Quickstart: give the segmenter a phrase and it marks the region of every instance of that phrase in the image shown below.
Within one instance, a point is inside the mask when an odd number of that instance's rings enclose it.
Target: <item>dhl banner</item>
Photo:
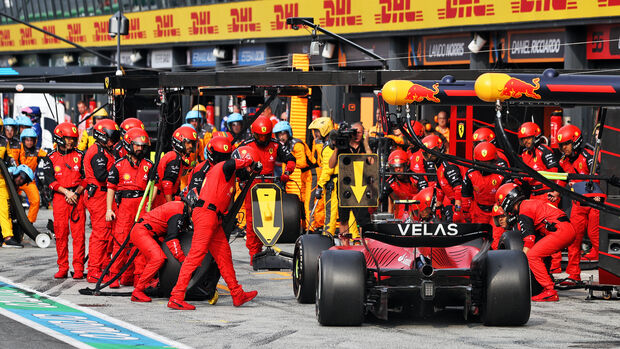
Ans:
[[[541,22],[545,21],[620,16],[620,1],[616,0],[440,0],[436,1],[410,0],[258,0],[130,13],[126,14],[130,21],[130,34],[123,38],[123,45],[147,45],[180,42],[201,42],[244,39],[307,36],[308,32],[304,30],[294,30],[286,24],[286,17],[313,17],[317,23],[329,30],[341,34],[368,32],[381,32],[481,25],[522,22]],[[115,40],[108,35],[108,23],[109,15],[92,17],[35,22],[38,26],[81,45],[91,47],[105,47],[115,45]],[[70,46],[20,24],[0,26],[0,51],[9,52],[66,48]]]

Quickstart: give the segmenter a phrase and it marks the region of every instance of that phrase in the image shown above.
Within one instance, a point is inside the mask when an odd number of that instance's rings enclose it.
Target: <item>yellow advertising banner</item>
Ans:
[[[180,42],[212,42],[227,40],[308,36],[307,30],[294,30],[285,23],[287,17],[313,17],[317,23],[329,30],[341,34],[369,32],[382,32],[523,22],[535,22],[542,26],[544,21],[620,16],[620,1],[616,0],[440,0],[436,1],[418,0],[255,0],[150,11],[126,14],[130,21],[130,34],[122,39],[124,45],[147,45]],[[105,47],[115,45],[115,40],[108,35],[108,16],[102,16],[35,22],[38,26],[86,47]],[[62,49],[70,46],[20,24],[0,26],[0,51],[22,52],[31,50]]]

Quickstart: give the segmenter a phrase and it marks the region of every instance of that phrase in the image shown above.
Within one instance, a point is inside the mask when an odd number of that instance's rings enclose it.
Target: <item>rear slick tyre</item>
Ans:
[[[318,280],[316,292],[316,314],[318,322],[325,326],[359,326],[363,323],[365,316],[365,294],[366,264],[364,255],[358,251],[336,250],[328,250],[321,253],[318,265]]]
[[[482,320],[485,326],[521,326],[529,321],[531,306],[530,273],[527,259],[523,251],[501,250],[499,251],[489,251],[486,262],[486,281],[482,311]]]
[[[296,240],[293,259],[293,289],[295,297],[299,303],[311,304],[315,302],[318,262],[318,258],[321,252],[329,249],[334,245],[333,241],[330,237],[322,235],[302,235]]]

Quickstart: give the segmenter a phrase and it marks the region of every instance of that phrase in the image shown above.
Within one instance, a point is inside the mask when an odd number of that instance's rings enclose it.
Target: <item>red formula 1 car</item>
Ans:
[[[296,242],[294,254],[293,287],[296,298],[301,303],[316,303],[317,320],[323,325],[353,326],[362,324],[367,314],[371,313],[381,319],[387,319],[388,311],[410,309],[421,315],[428,315],[441,308],[460,306],[466,319],[471,315],[479,315],[485,325],[523,325],[529,320],[531,303],[530,274],[526,256],[521,251],[509,250],[489,251],[491,226],[484,224],[431,223],[393,223],[381,222],[366,227],[362,234],[362,246],[335,246],[331,237],[318,235],[303,235]]]

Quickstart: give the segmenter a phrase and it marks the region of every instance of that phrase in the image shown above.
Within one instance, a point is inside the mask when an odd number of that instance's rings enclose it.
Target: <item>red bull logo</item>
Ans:
[[[440,103],[440,99],[435,96],[439,93],[438,85],[440,84],[436,83],[432,85],[432,89],[418,84],[414,84],[409,88],[405,99],[408,103],[415,102],[421,102],[426,99],[426,100],[431,102]]]
[[[527,97],[535,99],[541,99],[540,95],[535,92],[540,88],[539,82],[540,78],[536,78],[532,79],[532,84],[526,82],[522,80],[515,78],[510,78],[505,84],[503,89],[500,94],[502,100],[512,98],[520,98],[524,95]]]

